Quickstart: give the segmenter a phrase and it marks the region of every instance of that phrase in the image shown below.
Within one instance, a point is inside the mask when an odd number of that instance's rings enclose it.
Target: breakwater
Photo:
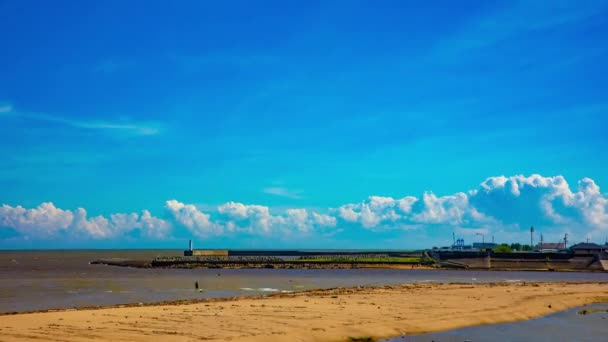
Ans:
[[[151,267],[186,268],[276,268],[301,269],[332,268],[330,269],[353,268],[378,267],[383,266],[408,265],[412,267],[426,264],[419,256],[413,257],[392,257],[385,253],[381,254],[360,254],[334,254],[312,255],[302,255],[298,257],[272,256],[235,256],[219,257],[215,256],[175,257],[163,257],[155,258],[151,263]]]
[[[325,253],[320,255],[316,254],[293,256],[279,256],[257,255],[236,256],[232,255],[226,256],[160,256],[150,260],[128,260],[104,259],[93,261],[92,264],[102,264],[116,266],[146,268],[274,268],[297,269],[340,269],[363,268],[422,268],[432,266],[432,262],[426,259],[419,253],[400,254],[396,257],[386,253],[376,254],[348,254],[344,253],[338,254]]]
[[[228,256],[158,256],[150,260],[131,260],[109,259],[97,260],[91,263],[116,266],[146,268],[268,268],[291,269],[343,269],[366,268],[439,268],[493,270],[558,271],[595,271],[602,272],[608,270],[608,263],[598,254],[581,255],[567,252],[555,253],[521,252],[511,253],[448,251],[429,250],[422,252],[377,252],[373,253],[322,251],[324,252],[307,251],[230,251]]]

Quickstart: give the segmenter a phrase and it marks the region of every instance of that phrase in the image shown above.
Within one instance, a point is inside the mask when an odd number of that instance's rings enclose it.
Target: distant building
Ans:
[[[456,242],[450,247],[442,247],[441,250],[462,251],[470,251],[472,250],[472,246],[470,245],[465,245],[464,239],[460,238],[454,241]]]
[[[229,251],[227,250],[193,250],[191,251],[184,251],[184,256],[205,256],[224,257],[228,257],[229,255]]]
[[[189,240],[189,246],[187,250],[184,250],[184,256],[206,256],[223,257],[227,257],[229,254],[228,250],[194,250],[192,246],[192,240]]]
[[[551,243],[546,242],[542,242],[538,244],[536,249],[541,252],[546,252],[544,253],[551,252],[556,252],[560,250],[564,250],[565,248],[565,242]]]
[[[495,243],[485,242],[481,242],[483,243],[473,243],[473,244],[472,248],[475,249],[481,250],[486,249],[492,249],[498,245]]]
[[[571,250],[576,254],[586,255],[593,254],[599,254],[604,250],[608,248],[606,246],[602,246],[594,243],[580,243],[570,247],[570,251]]]

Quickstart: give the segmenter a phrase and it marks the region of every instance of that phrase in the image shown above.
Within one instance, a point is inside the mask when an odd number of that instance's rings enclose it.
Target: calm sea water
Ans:
[[[403,336],[390,339],[384,342],[460,342],[467,341],[474,342],[492,342],[496,341],[509,342],[526,342],[530,341],[541,342],[567,341],[572,342],[592,342],[608,340],[608,313],[604,312],[608,309],[608,303],[603,304],[594,304],[565,311],[526,321],[511,323],[480,326],[453,330],[444,332],[419,335]],[[586,315],[577,314],[580,309],[597,309],[605,311]]]
[[[597,281],[608,282],[608,273],[509,272],[430,270],[310,270],[266,269],[197,269],[191,270],[169,269],[138,269],[88,264],[93,260],[104,258],[149,259],[161,255],[180,255],[182,251],[152,250],[110,250],[90,251],[0,251],[0,312],[25,311],[31,310],[160,301],[167,300],[238,296],[343,286],[372,285],[424,282],[474,282]],[[193,290],[196,281],[204,292]]]

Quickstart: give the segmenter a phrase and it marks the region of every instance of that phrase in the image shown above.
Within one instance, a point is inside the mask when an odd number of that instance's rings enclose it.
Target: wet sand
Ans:
[[[384,340],[382,342],[461,342],[465,341],[486,342],[490,341],[511,342],[531,341],[536,342],[548,342],[565,341],[588,342],[606,341],[606,324],[608,317],[608,303],[597,303],[574,308],[533,319],[524,321],[468,327],[464,328],[426,334],[407,336],[406,340],[400,337]],[[579,312],[588,312],[583,315]]]
[[[412,284],[391,286],[344,288],[311,291],[254,298],[219,299],[207,301],[191,301],[146,305],[8,315],[0,316],[0,340],[50,340],[73,341],[103,340],[142,341],[157,340],[186,341],[197,340],[220,341],[346,341],[351,337],[371,336],[378,338],[445,330],[468,326],[525,320],[574,307],[596,302],[608,302],[608,283],[562,283],[502,284]]]

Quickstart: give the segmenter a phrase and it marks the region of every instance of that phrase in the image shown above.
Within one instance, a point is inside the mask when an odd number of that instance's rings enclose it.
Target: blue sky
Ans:
[[[525,230],[533,223],[554,240],[568,232],[580,240],[590,237],[602,243],[608,233],[607,196],[601,187],[608,183],[608,137],[607,43],[608,3],[598,1],[453,2],[357,1],[284,2],[136,1],[80,2],[0,1],[0,206],[0,248],[61,247],[178,247],[191,235],[204,245],[235,247],[360,247],[413,248],[450,243],[453,231],[471,241],[478,232],[504,240],[526,240]],[[397,201],[412,195],[417,203],[408,213]],[[395,199],[381,205],[369,196]],[[497,200],[497,188],[511,196]],[[489,178],[494,183],[487,189],[481,184]],[[567,182],[569,193],[563,191],[561,179]],[[439,200],[425,201],[425,192]]]

